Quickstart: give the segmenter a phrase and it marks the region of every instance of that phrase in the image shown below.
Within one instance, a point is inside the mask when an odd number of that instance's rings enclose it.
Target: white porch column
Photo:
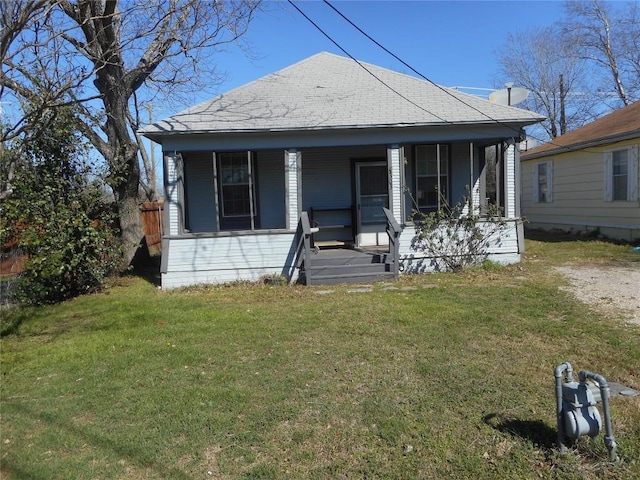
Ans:
[[[182,159],[180,154],[176,152],[164,152],[165,192],[165,233],[168,235],[177,235],[181,233],[183,216],[183,191],[182,187],[183,179],[183,174]]]
[[[512,139],[507,142],[507,147],[504,158],[505,200],[505,217],[511,219],[517,218],[519,215],[518,195],[519,189],[519,179],[516,174],[516,161],[519,161],[519,153],[517,150],[517,145],[514,139]]]
[[[296,229],[299,221],[299,217],[301,210],[301,181],[302,155],[300,151],[295,149],[285,150],[285,183],[286,197],[285,201],[286,209],[286,229]]]
[[[473,142],[469,143],[470,167],[470,182],[471,188],[470,195],[470,199],[473,215],[479,215],[481,211],[481,206],[480,187],[481,183],[480,168],[480,163],[479,156],[476,155],[477,150]]]
[[[403,207],[403,166],[404,148],[397,145],[392,145],[387,150],[387,157],[389,177],[390,199],[390,209],[398,223],[402,224],[404,222]]]

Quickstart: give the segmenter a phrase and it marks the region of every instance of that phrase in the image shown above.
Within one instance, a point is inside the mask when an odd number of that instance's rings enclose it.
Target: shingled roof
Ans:
[[[152,138],[173,134],[200,133],[286,131],[464,124],[483,124],[501,122],[523,126],[540,121],[544,118],[530,111],[495,104],[477,97],[441,87],[420,79],[373,65],[323,52],[188,109],[143,129],[141,133]]]
[[[521,160],[529,160],[549,155],[578,150],[593,146],[605,144],[632,138],[640,137],[640,101],[615,111],[589,124],[556,138],[552,141],[539,146],[522,154]]]

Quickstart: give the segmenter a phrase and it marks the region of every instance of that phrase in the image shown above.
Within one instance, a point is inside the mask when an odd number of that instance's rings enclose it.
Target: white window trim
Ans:
[[[548,161],[535,163],[533,169],[533,187],[534,197],[533,199],[534,203],[549,203],[553,202],[553,160]],[[539,169],[540,165],[546,165],[546,174],[547,192],[545,201],[540,201],[539,180]]]
[[[628,151],[627,159],[628,163],[627,168],[627,197],[626,201],[638,201],[639,195],[638,188],[639,190],[638,181],[639,174],[638,145],[631,145],[629,146],[610,150],[604,153],[604,190],[605,196],[604,200],[607,202],[612,202],[614,197],[613,186],[613,153],[617,151],[626,150]]]

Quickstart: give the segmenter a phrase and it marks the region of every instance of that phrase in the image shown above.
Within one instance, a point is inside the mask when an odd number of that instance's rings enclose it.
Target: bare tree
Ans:
[[[551,26],[528,31],[518,34],[509,34],[505,45],[496,51],[501,78],[512,81],[515,85],[525,88],[530,91],[530,95],[522,106],[545,115],[548,119],[542,124],[549,138],[554,138],[593,119],[595,115],[592,107],[593,101],[584,94],[590,87],[586,84],[585,65],[574,52],[571,44],[566,44],[561,41],[559,31]]]
[[[603,78],[600,87],[602,91],[614,91],[622,106],[627,105],[640,98],[640,22],[637,3],[629,3],[624,8],[599,0],[591,0],[587,2],[566,1],[565,8],[567,19],[562,25],[564,41],[575,45],[579,55],[593,66],[595,71],[601,72]]]
[[[2,71],[0,75],[0,99],[21,105],[21,115],[0,128],[1,142],[38,129],[44,112],[70,104],[80,106],[82,132],[104,159],[109,171],[108,180],[117,203],[126,261],[131,260],[142,237],[138,206],[141,185],[149,192],[154,186],[142,182],[141,165],[150,174],[152,169],[148,158],[141,156],[141,144],[135,133],[141,123],[140,108],[160,95],[167,95],[204,82],[216,82],[220,77],[216,71],[213,55],[227,44],[238,41],[246,31],[259,5],[259,0],[235,0],[208,2],[197,0],[149,0],[130,2],[111,0],[4,0],[0,4]]]

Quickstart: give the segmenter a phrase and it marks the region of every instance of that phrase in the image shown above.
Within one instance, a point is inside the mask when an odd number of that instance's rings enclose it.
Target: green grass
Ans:
[[[273,286],[243,284],[162,292],[139,278],[122,278],[104,292],[45,308],[5,311],[2,326],[7,334],[1,340],[2,398],[0,440],[1,479],[26,479],[375,478],[388,479],[441,478],[500,478],[623,479],[640,477],[640,398],[613,398],[611,408],[621,461],[611,465],[602,437],[581,439],[566,457],[557,454],[553,368],[567,360],[578,370],[585,369],[640,390],[640,328],[600,316],[558,289],[563,282],[549,267],[554,264],[635,261],[640,254],[605,242],[530,242],[523,263],[505,268],[487,268],[465,273],[402,277],[391,291],[377,284],[371,293],[349,293],[345,286],[323,296],[315,292],[325,287]]]

